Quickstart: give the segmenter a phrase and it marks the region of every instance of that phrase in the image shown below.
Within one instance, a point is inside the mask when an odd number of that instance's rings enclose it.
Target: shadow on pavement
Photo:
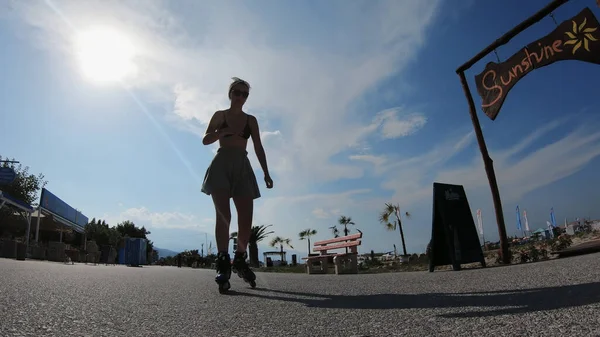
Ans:
[[[600,303],[600,282],[556,287],[471,293],[464,293],[394,294],[358,295],[325,295],[299,292],[283,291],[274,289],[256,288],[247,292],[231,291],[232,295],[256,297],[266,299],[302,303],[308,307],[342,309],[387,309],[460,308],[495,307],[495,309],[456,313],[442,314],[441,317],[454,318],[480,317],[545,311]]]

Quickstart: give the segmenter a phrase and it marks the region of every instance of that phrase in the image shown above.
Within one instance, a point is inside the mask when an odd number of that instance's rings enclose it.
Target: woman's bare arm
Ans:
[[[204,136],[202,141],[204,145],[209,145],[213,143],[219,139],[219,134],[218,127],[222,122],[222,111],[216,111],[211,118],[208,125]]]
[[[254,147],[254,149],[265,176],[270,176],[267,163],[266,156],[261,140],[259,128],[257,119],[251,115],[250,118],[251,135]]]

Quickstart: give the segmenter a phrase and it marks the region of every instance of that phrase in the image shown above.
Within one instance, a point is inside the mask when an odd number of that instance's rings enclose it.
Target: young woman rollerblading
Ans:
[[[202,192],[212,197],[216,213],[216,223],[215,232],[218,252],[216,265],[217,273],[215,280],[219,285],[219,291],[224,294],[230,287],[229,281],[232,270],[253,287],[255,287],[255,275],[250,269],[246,261],[246,251],[251,231],[253,212],[253,201],[261,196],[255,175],[248,158],[246,149],[248,140],[251,136],[255,152],[264,173],[264,180],[268,189],[274,186],[268,170],[265,152],[261,142],[258,122],[254,116],[245,113],[241,110],[249,95],[250,85],[244,80],[237,78],[233,78],[228,94],[231,103],[229,109],[218,111],[213,114],[203,138],[203,145],[209,145],[218,140],[220,146],[216,154],[206,172],[202,186]],[[231,217],[230,204],[232,198],[238,214],[238,245],[232,262],[229,253],[229,229]]]

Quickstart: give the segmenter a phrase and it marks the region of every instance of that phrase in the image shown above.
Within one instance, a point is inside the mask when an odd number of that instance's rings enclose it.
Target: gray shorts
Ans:
[[[206,171],[201,191],[208,195],[220,191],[225,193],[228,191],[230,197],[245,196],[249,196],[256,200],[261,196],[255,175],[250,162],[247,156],[248,152],[246,150],[238,148],[219,148],[211,163]]]

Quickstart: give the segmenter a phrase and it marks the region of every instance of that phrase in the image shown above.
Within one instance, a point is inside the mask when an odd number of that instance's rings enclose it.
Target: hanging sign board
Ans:
[[[508,93],[515,85],[519,81],[533,70],[549,65],[555,62],[567,60],[577,60],[596,64],[600,64],[600,24],[590,9],[586,7],[578,14],[570,19],[563,22],[554,30],[543,38],[531,43],[502,63],[489,62],[481,73],[475,76],[477,90],[483,101],[481,106],[483,111],[490,119],[495,120],[505,100]]]

